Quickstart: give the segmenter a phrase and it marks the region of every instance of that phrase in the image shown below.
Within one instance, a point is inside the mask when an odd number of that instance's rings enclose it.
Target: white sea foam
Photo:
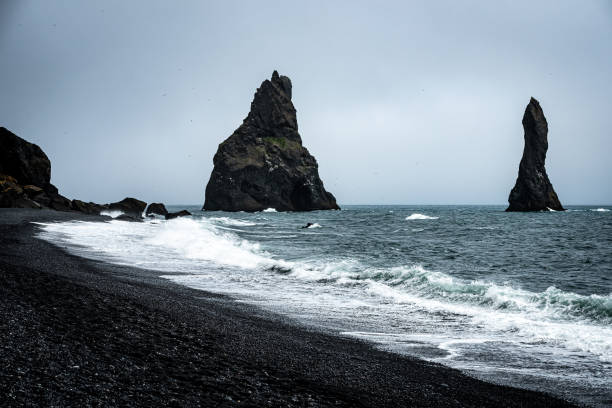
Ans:
[[[321,225],[317,223],[314,223],[310,225],[306,228],[312,229],[317,228],[322,228],[322,226]]]
[[[236,226],[253,226],[257,225],[257,223],[249,221],[235,219],[228,217],[209,217],[211,218],[207,218],[212,221],[223,225]]]
[[[266,209],[265,209],[261,212],[276,212],[278,211],[274,208],[268,208]]]
[[[598,212],[609,212],[610,210],[606,208],[597,208],[595,209],[591,209],[591,211]]]
[[[118,210],[105,210],[100,212],[100,215],[112,217],[110,218],[116,218],[119,216],[124,214],[122,211]]]
[[[437,219],[440,217],[429,216],[422,214],[418,213],[414,213],[409,216],[406,217],[405,220],[432,220]]]
[[[147,220],[141,223],[129,223],[117,221],[106,223],[76,222],[43,224],[42,238],[75,246],[78,252],[86,249],[95,250],[89,254],[102,259],[106,257],[124,264],[132,264],[167,271],[183,270],[187,271],[198,270],[199,261],[211,262],[217,265],[235,266],[245,268],[267,267],[271,262],[263,251],[259,251],[259,245],[241,239],[234,234],[215,227],[213,223],[204,218],[197,219],[182,217],[167,221]]]

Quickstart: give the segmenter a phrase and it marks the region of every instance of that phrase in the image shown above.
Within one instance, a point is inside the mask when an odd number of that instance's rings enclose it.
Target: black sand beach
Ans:
[[[182,287],[160,278],[156,272],[111,265],[79,258],[35,237],[36,225],[30,222],[76,219],[100,220],[104,218],[44,210],[0,209],[0,406],[291,406],[446,407],[564,407],[573,405],[545,394],[486,383],[442,366],[377,350],[364,343],[302,328],[293,322],[217,295]]]

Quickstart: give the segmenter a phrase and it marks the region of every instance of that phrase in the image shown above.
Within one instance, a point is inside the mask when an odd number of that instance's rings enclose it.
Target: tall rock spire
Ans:
[[[509,196],[509,206],[505,211],[519,211],[564,210],[547,175],[545,168],[545,162],[548,145],[547,135],[548,131],[548,125],[542,109],[538,101],[532,97],[525,111],[522,122],[524,130],[524,136],[525,144],[522,158],[520,163],[517,181]]]
[[[279,211],[302,211],[332,209],[339,209],[334,196],[325,190],[318,173],[318,165],[315,159],[302,144],[297,125],[296,111],[291,100],[292,94],[292,85],[290,79],[274,71],[271,80],[265,80],[257,90],[251,105],[251,110],[241,125],[231,136],[221,143],[213,159],[214,167],[206,189],[203,210],[244,211],[259,211],[269,208],[273,208]]]

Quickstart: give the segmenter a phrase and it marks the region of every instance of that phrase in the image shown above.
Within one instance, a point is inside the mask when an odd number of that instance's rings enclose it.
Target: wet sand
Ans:
[[[487,383],[467,376],[456,370],[417,359],[377,350],[367,343],[303,327],[291,320],[233,300],[227,297],[180,286],[158,277],[161,273],[88,260],[73,255],[34,236],[38,227],[33,223],[76,219],[104,221],[102,217],[42,210],[0,209],[0,372],[0,406],[241,406],[308,407],[331,406],[400,407],[566,407],[574,405],[546,394]]]

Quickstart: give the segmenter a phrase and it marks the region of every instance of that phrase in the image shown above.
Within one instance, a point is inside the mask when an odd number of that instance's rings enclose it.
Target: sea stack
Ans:
[[[524,212],[549,210],[560,211],[564,210],[547,175],[545,168],[545,162],[548,145],[547,137],[548,131],[548,125],[542,109],[538,101],[532,97],[525,111],[522,122],[524,130],[524,136],[525,142],[523,154],[520,164],[518,177],[516,183],[509,196],[509,206],[505,211],[519,211]]]
[[[213,160],[214,166],[211,176],[206,188],[203,210],[242,211],[252,212],[272,208],[281,211],[301,211],[339,209],[334,196],[326,191],[318,173],[318,165],[316,160],[303,145],[298,129],[296,111],[291,100],[292,94],[292,85],[290,79],[274,71],[271,80],[265,80],[257,90],[253,99],[250,112],[239,128],[219,146]]]

